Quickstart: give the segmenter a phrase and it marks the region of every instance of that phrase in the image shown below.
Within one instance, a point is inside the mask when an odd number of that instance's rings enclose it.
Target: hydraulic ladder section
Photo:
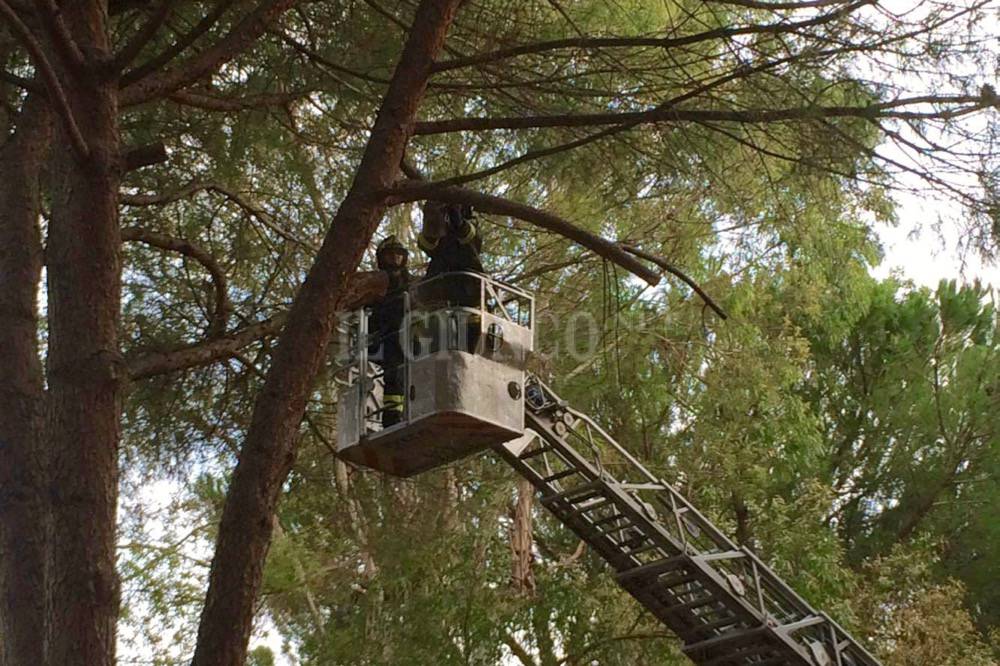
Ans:
[[[569,407],[536,378],[528,377],[525,396],[525,425],[535,433],[497,448],[501,455],[540,492],[542,504],[614,567],[617,582],[682,639],[684,654],[699,665],[879,666],[879,662],[828,616],[815,610],[750,551],[735,544],[664,480],[658,479],[587,416]]]

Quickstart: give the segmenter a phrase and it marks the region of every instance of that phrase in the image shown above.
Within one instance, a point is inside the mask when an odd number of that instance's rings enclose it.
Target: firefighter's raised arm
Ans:
[[[446,236],[452,238],[460,244],[465,245],[473,243],[477,237],[477,231],[474,225],[469,221],[473,215],[471,209],[456,205],[451,205],[433,201],[427,201],[422,205],[423,219],[422,229],[418,237],[418,244],[423,251],[430,256],[438,249],[441,241]]]
[[[418,236],[418,246],[429,255],[438,247],[440,240],[447,232],[448,218],[446,204],[427,200],[422,206],[423,220],[421,232]]]

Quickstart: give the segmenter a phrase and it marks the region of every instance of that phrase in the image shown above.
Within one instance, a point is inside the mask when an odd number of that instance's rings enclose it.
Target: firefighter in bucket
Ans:
[[[433,304],[464,307],[477,310],[480,306],[480,280],[476,277],[460,273],[485,274],[481,259],[482,241],[473,222],[473,210],[468,206],[431,201],[426,201],[422,207],[423,226],[418,238],[418,244],[429,260],[425,278],[426,284],[418,294],[417,298],[425,307]],[[457,346],[464,350],[474,354],[480,335],[480,318],[478,313],[466,313],[464,324],[460,328],[464,336]]]
[[[410,280],[407,266],[409,252],[392,234],[379,243],[376,252],[377,267],[388,275],[389,283],[385,297],[373,306],[369,322],[369,353],[376,356],[376,362],[382,366],[384,384],[383,405],[381,420],[384,429],[402,422],[405,402],[405,361],[401,337],[401,331],[405,314],[405,296]]]

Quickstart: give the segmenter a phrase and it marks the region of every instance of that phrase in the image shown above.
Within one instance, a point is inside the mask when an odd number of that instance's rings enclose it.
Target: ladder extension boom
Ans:
[[[683,641],[683,653],[700,666],[879,666],[879,662],[830,617],[812,608],[751,551],[735,544],[669,484],[654,475],[586,415],[571,408],[537,378],[529,377],[526,383],[525,424],[534,434],[496,448],[503,458],[532,483],[541,496],[541,503],[614,568],[616,581]],[[601,455],[614,455],[616,468],[638,477],[630,482],[611,475],[602,462]],[[590,451],[589,458],[576,447]]]

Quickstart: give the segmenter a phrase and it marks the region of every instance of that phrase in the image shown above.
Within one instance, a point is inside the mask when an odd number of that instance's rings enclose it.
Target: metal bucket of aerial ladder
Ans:
[[[363,308],[341,318],[342,355],[335,374],[342,386],[338,401],[336,454],[357,464],[397,476],[408,477],[469,456],[524,435],[525,366],[533,347],[534,302],[532,294],[477,273],[449,273],[418,282],[402,294],[403,324],[398,333],[404,356],[405,397],[402,422],[383,429],[381,422],[384,389],[383,366],[368,351],[373,338],[368,329],[368,314]]]

